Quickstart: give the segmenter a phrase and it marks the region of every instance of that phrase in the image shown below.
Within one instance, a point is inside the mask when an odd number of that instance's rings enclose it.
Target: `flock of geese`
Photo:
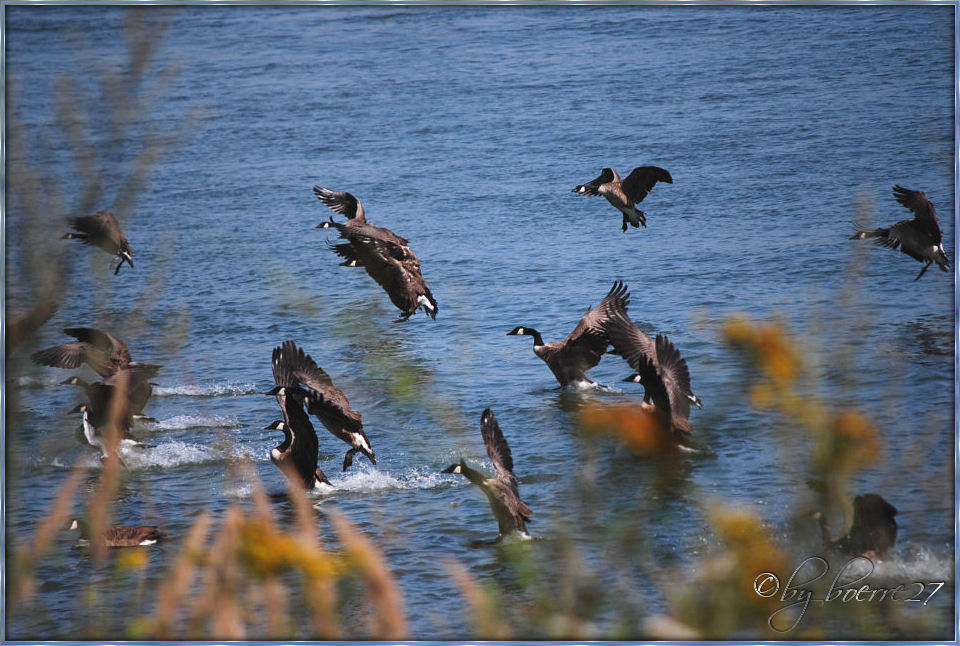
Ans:
[[[640,384],[645,388],[641,406],[676,447],[683,449],[693,428],[690,419],[691,405],[702,407],[702,401],[692,392],[687,362],[666,335],[647,336],[628,316],[630,295],[624,282],[617,280],[596,308],[588,309],[572,332],[561,342],[545,342],[539,332],[531,326],[518,326],[506,334],[532,337],[534,354],[544,361],[562,388],[596,386],[586,373],[607,353],[620,356],[633,372],[623,380]],[[348,445],[341,468],[346,472],[358,452],[376,465],[373,447],[363,428],[362,417],[328,375],[304,349],[289,339],[273,350],[272,365],[275,387],[266,394],[274,396],[283,416],[265,428],[282,432],[284,440],[269,455],[285,475],[310,492],[327,492],[334,488],[318,464],[319,440],[310,416],[314,417],[334,436]],[[160,366],[133,361],[126,345],[108,332],[78,326],[64,331],[76,341],[35,352],[31,359],[41,365],[72,369],[87,364],[104,379],[91,384],[74,375],[62,383],[82,387],[87,401],[73,411],[82,414],[84,441],[100,449],[102,459],[119,449],[146,446],[129,433],[135,416],[141,416],[152,391],[152,381]],[[329,244],[347,267],[361,267],[385,290],[404,321],[420,310],[434,320],[440,308],[422,274],[420,261],[405,238],[367,221],[362,202],[351,194],[315,185],[313,194],[333,212],[346,217],[345,223],[330,218],[317,228],[336,228],[341,242]],[[490,407],[481,413],[481,436],[496,473],[488,478],[462,460],[442,472],[461,474],[484,491],[498,523],[498,540],[512,534],[529,539],[526,528],[533,511],[520,497],[510,447]],[[885,247],[898,250],[925,264],[916,281],[933,262],[945,272],[949,267],[934,206],[923,193],[897,186],[893,189],[895,199],[914,213],[914,218],[870,231],[858,231],[852,239],[872,238]],[[575,193],[603,197],[622,214],[622,228],[646,226],[646,215],[637,208],[658,182],[672,183],[670,172],[655,166],[640,166],[623,179],[613,168],[604,168],[596,179],[571,189]],[[820,516],[825,542],[843,551],[872,552],[883,557],[896,538],[895,508],[874,493],[856,497],[851,533],[832,541]],[[116,275],[125,261],[133,268],[133,251],[112,213],[101,211],[93,215],[69,219],[73,231],[63,236],[100,248],[114,256]],[[101,537],[108,545],[147,544],[157,541],[156,527],[128,528],[111,528]],[[103,428],[113,421],[119,431],[113,445],[104,438]]]

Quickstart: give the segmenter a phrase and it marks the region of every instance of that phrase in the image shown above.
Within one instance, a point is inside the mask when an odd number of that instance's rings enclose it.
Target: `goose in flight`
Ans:
[[[889,227],[883,227],[870,231],[857,231],[850,239],[861,239],[874,238],[878,245],[895,250],[899,248],[901,252],[925,264],[915,279],[919,280],[934,261],[943,272],[949,271],[949,262],[942,245],[942,231],[933,205],[922,191],[910,190],[895,184],[893,191],[895,199],[902,205],[914,213],[913,219],[902,220]]]
[[[635,168],[623,181],[613,168],[604,168],[599,176],[588,183],[576,186],[572,191],[579,194],[595,196],[603,195],[609,203],[623,214],[622,231],[626,232],[628,223],[636,228],[642,225],[646,227],[646,215],[636,207],[649,193],[657,182],[673,183],[670,173],[662,168],[654,166],[643,166]]]

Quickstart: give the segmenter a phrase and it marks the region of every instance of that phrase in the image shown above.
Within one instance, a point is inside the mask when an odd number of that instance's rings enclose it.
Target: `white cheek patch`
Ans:
[[[462,469],[460,465],[459,465],[454,468],[453,473],[457,474],[461,474],[462,473]]]
[[[271,452],[271,457],[275,460],[279,460],[281,455],[281,453],[277,448],[273,448]]]
[[[516,330],[516,334],[521,335],[525,334],[525,329],[522,327],[521,327]]]
[[[425,295],[421,295],[417,297],[417,302],[427,309],[432,311],[434,309],[432,305]]]

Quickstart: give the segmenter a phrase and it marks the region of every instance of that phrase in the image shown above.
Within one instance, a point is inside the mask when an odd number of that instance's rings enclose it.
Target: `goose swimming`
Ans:
[[[643,166],[635,168],[623,181],[613,168],[605,167],[598,177],[588,183],[576,186],[572,191],[579,194],[595,196],[602,195],[607,201],[621,212],[623,217],[622,231],[626,232],[628,221],[633,227],[646,226],[645,214],[636,207],[649,193],[657,182],[673,183],[672,177],[669,172],[662,168],[654,166]]]
[[[108,547],[121,547],[150,546],[166,539],[157,526],[109,526],[102,532],[101,537],[102,543]],[[89,542],[89,526],[84,520],[74,519],[68,529],[79,531],[80,537],[83,542]]]
[[[618,312],[626,312],[630,297],[625,284],[621,281],[616,281],[609,292],[595,309],[588,309],[576,327],[564,341],[545,343],[537,330],[528,326],[517,326],[506,335],[524,335],[533,336],[533,352],[548,365],[563,389],[573,383],[581,387],[595,383],[586,376],[587,371],[596,366],[607,349],[609,342],[605,329],[608,320]]]

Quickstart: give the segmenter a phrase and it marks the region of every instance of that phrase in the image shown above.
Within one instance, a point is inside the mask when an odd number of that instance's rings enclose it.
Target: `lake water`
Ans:
[[[851,493],[876,491],[899,508],[900,537],[894,560],[911,579],[954,578],[954,281],[934,267],[914,283],[920,265],[904,255],[849,240],[861,204],[879,226],[910,217],[890,196],[893,184],[923,190],[938,208],[948,256],[955,262],[954,8],[950,6],[230,6],[168,7],[155,65],[176,68],[170,77],[151,76],[141,92],[158,98],[122,131],[107,129],[105,104],[79,100],[105,181],[93,209],[116,208],[145,132],[170,135],[190,119],[189,134],[162,156],[121,218],[137,263],[113,277],[107,254],[75,245],[65,303],[32,344],[8,359],[6,389],[19,389],[20,413],[6,422],[7,460],[6,539],[28,537],[77,459],[96,467],[95,454],[74,441],[76,390],[56,385],[72,372],[18,363],[35,349],[66,342],[62,328],[90,324],[125,338],[136,360],[163,364],[148,411],[157,421],[134,429],[156,447],[128,465],[115,508],[115,523],[159,523],[173,540],[152,552],[147,578],[162,577],[199,509],[220,512],[250,491],[227,467],[249,457],[269,491],[283,490],[283,477],[268,457],[280,434],[262,429],[278,417],[270,360],[272,348],[291,338],[318,360],[362,415],[379,463],[359,458],[346,474],[338,470],[346,446],[318,427],[322,465],[339,491],[319,506],[339,509],[383,550],[403,592],[412,638],[469,638],[470,614],[444,564],[454,558],[481,582],[506,585],[507,605],[523,595],[507,583],[508,560],[497,547],[470,547],[471,540],[495,538],[497,525],[481,492],[440,470],[462,456],[490,470],[479,433],[480,411],[492,407],[510,443],[523,497],[533,509],[538,546],[565,535],[595,568],[602,588],[621,574],[604,532],[625,519],[642,519],[644,554],[659,567],[691,572],[715,543],[704,509],[721,500],[750,506],[784,539],[793,503],[807,491],[809,445],[794,427],[746,405],[743,361],[721,341],[721,325],[730,313],[783,317],[809,352],[821,399],[863,410],[882,430],[884,449],[877,463],[856,476]],[[575,415],[583,402],[639,402],[642,388],[620,382],[629,368],[608,355],[590,374],[613,392],[563,393],[526,338],[505,336],[516,324],[536,327],[548,341],[563,339],[618,278],[632,289],[631,315],[649,332],[666,332],[682,351],[705,409],[692,413],[693,441],[707,452],[672,465],[665,485],[661,461],[634,457],[611,440],[582,435]],[[36,196],[65,210],[49,214],[53,237],[83,201],[70,141],[56,122],[56,81],[66,76],[91,98],[99,67],[114,71],[126,63],[128,7],[6,6],[7,117],[27,126],[28,162],[45,174]],[[369,219],[410,239],[441,308],[436,322],[420,314],[401,324],[387,296],[363,271],[341,267],[317,224],[332,215],[311,193],[314,184],[351,192],[362,200]],[[85,550],[69,550],[37,571],[41,612],[7,607],[7,639],[65,639],[97,627],[119,638],[129,618],[151,610],[106,575],[93,613],[85,595],[94,566]],[[666,167],[675,183],[657,185],[643,204],[649,228],[620,231],[620,215],[603,200],[569,192],[610,165],[624,174],[640,164]],[[25,310],[28,275],[18,263],[28,223],[16,188],[5,186],[7,314]],[[923,612],[934,628],[952,636],[951,591]],[[648,610],[669,609],[661,593],[649,594]],[[7,151],[7,173],[25,160]]]

